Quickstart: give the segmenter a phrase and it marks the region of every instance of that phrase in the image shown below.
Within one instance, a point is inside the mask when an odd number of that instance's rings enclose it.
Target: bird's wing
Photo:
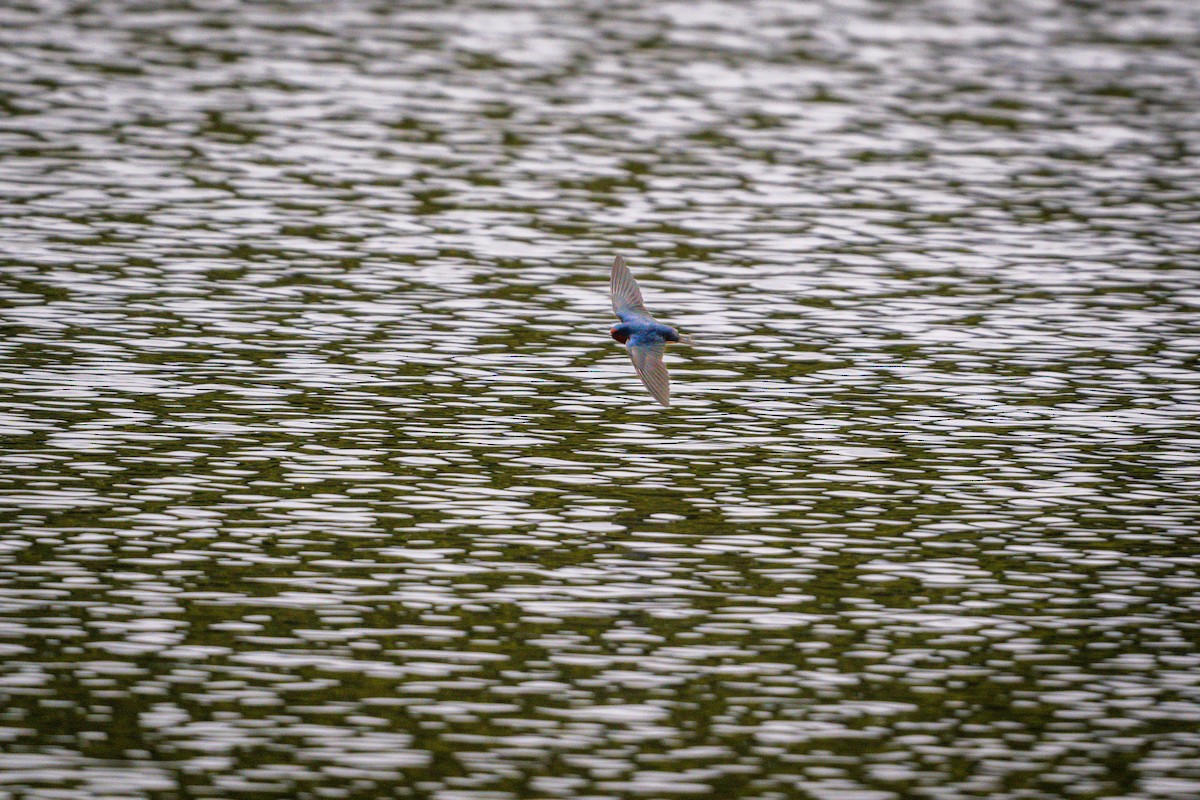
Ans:
[[[645,307],[639,287],[625,263],[624,259],[619,255],[614,258],[611,274],[611,292],[613,309],[617,317],[623,321],[628,322],[634,318],[641,319],[653,319]]]
[[[669,375],[663,360],[665,345],[661,342],[645,344],[630,341],[626,346],[638,376],[655,399],[664,406],[670,406]]]

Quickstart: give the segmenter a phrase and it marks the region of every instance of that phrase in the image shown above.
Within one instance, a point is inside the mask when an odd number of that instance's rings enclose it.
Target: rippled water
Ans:
[[[0,798],[743,798],[819,800],[1200,797],[1200,277],[1200,12],[1193,2],[716,4],[30,3],[0,9],[0,426]],[[607,266],[619,251],[640,277],[650,308],[700,341],[670,352],[676,405],[657,408],[608,334]]]

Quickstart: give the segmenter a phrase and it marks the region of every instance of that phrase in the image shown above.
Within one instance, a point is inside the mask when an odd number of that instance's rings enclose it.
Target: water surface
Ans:
[[[809,798],[813,800],[1192,798],[1200,795],[1200,414],[1199,15],[1191,2],[1029,3],[384,4],[30,3],[0,9],[0,508],[0,798]],[[608,331],[607,266],[619,251],[639,276],[650,308],[700,341],[670,353],[675,405],[654,406]]]

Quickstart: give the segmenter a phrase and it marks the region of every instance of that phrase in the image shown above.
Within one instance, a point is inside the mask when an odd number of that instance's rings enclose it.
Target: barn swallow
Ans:
[[[619,255],[614,258],[611,274],[611,290],[613,310],[621,322],[612,327],[610,333],[613,339],[625,345],[639,378],[657,401],[666,407],[670,405],[669,375],[663,360],[666,343],[691,343],[691,338],[682,335],[674,328],[656,321],[645,307],[641,292],[623,258]]]

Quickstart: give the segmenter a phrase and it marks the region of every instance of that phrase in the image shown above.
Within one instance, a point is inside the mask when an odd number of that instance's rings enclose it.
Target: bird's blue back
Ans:
[[[613,328],[614,336],[619,341],[627,339],[630,346],[641,346],[680,341],[679,333],[672,327],[662,324],[652,318],[632,314],[622,318],[622,323]]]
[[[630,343],[634,345],[648,345],[678,341],[680,337],[674,328],[653,320],[647,320],[631,324]]]

